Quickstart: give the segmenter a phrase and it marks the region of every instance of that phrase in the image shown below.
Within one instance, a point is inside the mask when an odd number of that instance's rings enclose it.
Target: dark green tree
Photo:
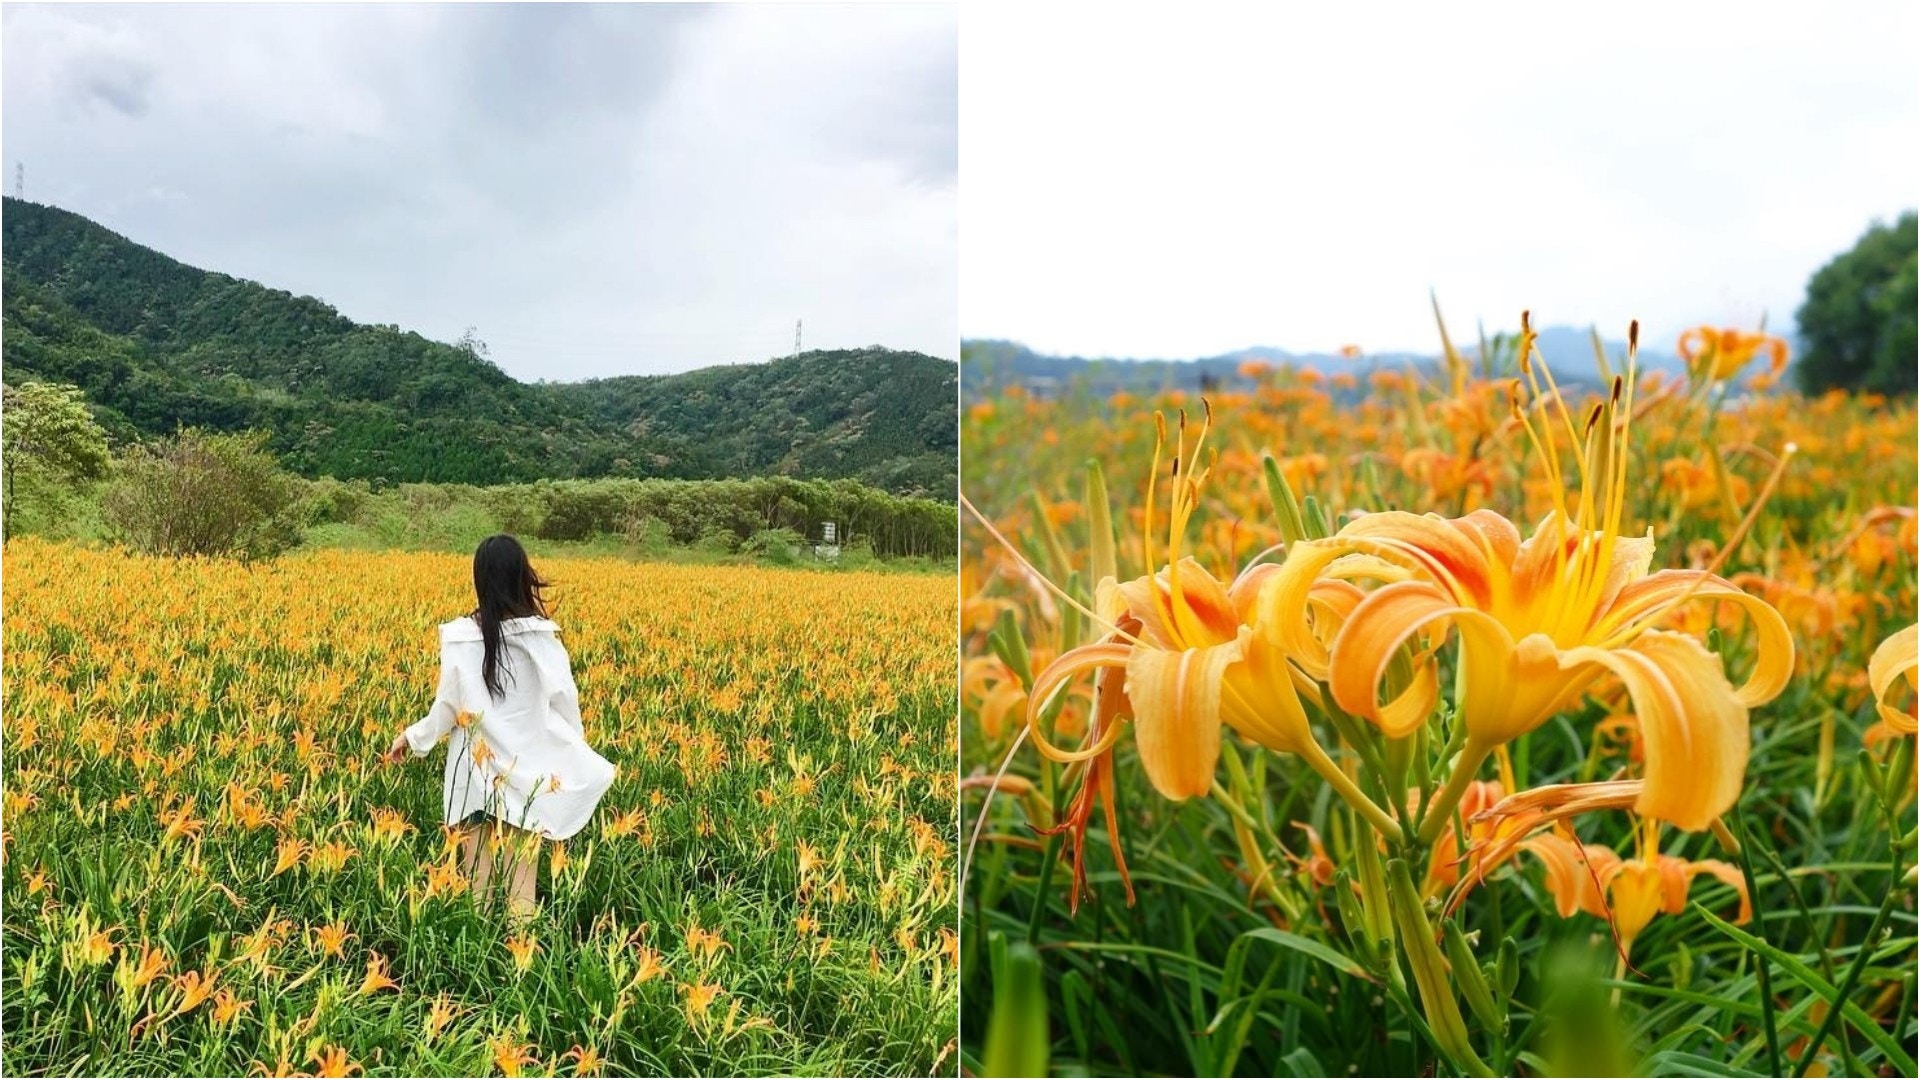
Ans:
[[[1796,367],[1796,379],[1803,392],[1816,393],[1835,388],[1878,392],[1893,395],[1915,393],[1920,357],[1916,350],[1916,263],[1920,261],[1915,212],[1909,210],[1891,226],[1875,222],[1851,250],[1835,258],[1812,277],[1797,317],[1803,350]]]

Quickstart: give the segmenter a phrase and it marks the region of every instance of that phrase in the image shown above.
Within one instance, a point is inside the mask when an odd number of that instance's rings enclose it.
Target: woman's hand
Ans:
[[[410,744],[404,731],[397,735],[390,746],[381,756],[380,760],[384,763],[398,763],[404,761],[410,749]]]

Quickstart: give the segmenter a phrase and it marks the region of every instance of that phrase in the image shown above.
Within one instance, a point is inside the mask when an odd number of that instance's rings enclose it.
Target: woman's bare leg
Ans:
[[[490,904],[489,888],[492,884],[497,853],[497,844],[494,824],[490,821],[484,824],[466,827],[463,831],[462,844],[462,864],[468,878],[475,904],[483,910]]]
[[[538,911],[537,892],[539,840],[534,833],[492,819],[480,826],[467,829],[462,840],[462,858],[477,905],[483,910],[490,909],[494,900],[493,891],[504,891],[509,919],[528,919]]]
[[[538,843],[530,834],[523,834],[516,839],[516,857],[511,869],[508,896],[508,911],[511,918],[530,918],[537,913]]]

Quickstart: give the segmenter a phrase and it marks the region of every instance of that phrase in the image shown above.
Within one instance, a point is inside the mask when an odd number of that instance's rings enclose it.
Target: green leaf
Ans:
[[[1696,902],[1691,906],[1706,922],[1743,946],[1767,958],[1824,999],[1830,1008],[1839,1003],[1837,989],[1800,959],[1730,924]],[[1847,1001],[1842,1006],[1842,1015],[1848,1023],[1879,1050],[1887,1061],[1895,1065],[1901,1076],[1916,1073],[1916,1063],[1883,1028],[1854,1003]]]
[[[1037,949],[1025,942],[1010,942],[994,981],[994,1002],[986,1034],[983,1075],[995,1077],[1039,1077],[1048,1075],[1050,1050],[1047,1001],[1042,963]]]
[[[1330,966],[1344,974],[1371,982],[1374,978],[1361,964],[1326,945],[1287,931],[1271,928],[1260,928],[1245,932],[1236,939],[1235,946],[1240,947],[1242,942],[1263,941],[1300,953]]]

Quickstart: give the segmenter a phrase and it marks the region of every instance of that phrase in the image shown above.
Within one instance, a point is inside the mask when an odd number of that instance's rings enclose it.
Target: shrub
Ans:
[[[366,511],[374,496],[370,485],[362,479],[344,481],[330,477],[324,477],[306,482],[304,493],[301,497],[301,518],[309,525],[356,523]]]
[[[663,522],[643,512],[629,512],[622,522],[621,533],[624,542],[639,553],[645,555],[663,555],[673,547],[673,539],[669,527]]]
[[[274,456],[265,449],[266,433],[214,434],[187,428],[171,439],[135,451],[117,467],[115,479],[101,504],[104,518],[115,537],[149,554],[235,556],[247,559],[269,557],[295,546],[302,536],[295,482],[280,470]]]
[[[759,530],[741,545],[741,551],[773,565],[791,565],[798,561],[806,545],[805,539],[795,530],[784,528]]]
[[[738,535],[731,530],[715,528],[703,533],[692,546],[698,551],[711,554],[734,554],[738,549],[741,541]]]
[[[618,485],[605,483],[595,484],[569,481],[552,484],[546,491],[546,511],[538,532],[541,539],[568,541],[586,540],[596,534],[614,532],[627,509],[625,493]]]

